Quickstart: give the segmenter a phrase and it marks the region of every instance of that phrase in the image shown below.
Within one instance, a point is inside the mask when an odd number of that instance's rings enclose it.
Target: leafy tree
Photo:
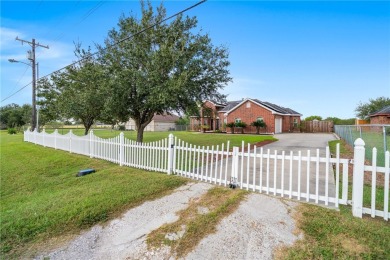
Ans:
[[[32,109],[31,105],[27,104],[20,106],[16,104],[13,103],[2,107],[0,109],[0,121],[3,129],[4,128],[6,127],[11,128],[19,128],[26,124],[31,122]]]
[[[306,116],[305,121],[310,121],[317,120],[321,121],[323,119],[321,118],[323,117],[314,115],[312,116],[307,117]]]
[[[253,122],[252,121],[251,126],[254,126],[256,129],[256,134],[259,134],[260,128],[266,127],[266,123],[262,120],[257,120]]]
[[[189,117],[187,114],[185,117],[181,117],[177,120],[175,122],[176,125],[189,125],[190,121]]]
[[[364,103],[360,102],[355,110],[357,118],[358,117],[359,118],[368,120],[369,119],[369,115],[387,106],[390,106],[390,98],[382,96],[375,99],[369,99],[369,103]]]
[[[327,117],[327,118],[323,120],[327,121],[331,121],[335,124],[333,125],[354,125],[355,123],[355,118],[346,119],[342,119],[335,117]]]
[[[137,141],[142,142],[144,129],[151,121],[155,114],[169,114],[174,111],[180,112],[198,109],[197,104],[207,99],[221,100],[225,97],[218,92],[222,88],[231,80],[228,69],[229,62],[227,49],[223,47],[214,47],[209,36],[196,33],[197,19],[180,15],[171,23],[160,23],[166,16],[166,10],[161,3],[155,14],[150,2],[141,1],[142,18],[138,20],[135,16],[128,17],[122,16],[119,20],[117,29],[111,29],[105,41],[106,48],[100,46],[101,58],[108,70],[111,77],[109,105],[117,118],[122,121],[127,121],[130,117],[135,121],[137,132]]]
[[[105,72],[103,67],[91,54],[90,49],[86,50],[82,49],[80,44],[76,44],[75,56],[82,61],[74,65],[67,67],[64,71],[53,74],[50,81],[46,81],[41,87],[42,88],[41,95],[45,99],[41,102],[42,106],[42,112],[48,119],[53,120],[63,118],[67,119],[72,118],[76,120],[81,120],[85,128],[85,134],[87,134],[90,128],[101,115],[104,108],[107,94],[106,89]]]
[[[43,98],[36,103],[40,106],[39,113],[39,125],[45,125],[49,122],[59,120],[61,119],[61,115],[59,105],[57,99],[60,94],[56,89],[54,82],[47,78],[43,78],[39,80],[37,85],[39,89],[39,97]]]

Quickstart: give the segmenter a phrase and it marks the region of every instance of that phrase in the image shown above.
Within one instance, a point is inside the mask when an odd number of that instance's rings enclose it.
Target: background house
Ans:
[[[178,116],[174,115],[154,115],[154,116],[151,122],[146,126],[145,131],[168,131],[173,129],[174,131],[175,127],[175,123],[179,118]],[[125,125],[126,130],[136,130],[136,126],[134,120],[130,119],[129,120]]]
[[[200,112],[200,117],[192,116],[190,122],[191,130],[196,131],[200,129],[200,125],[208,125],[210,130],[226,130],[225,124],[233,122],[243,122],[247,124],[244,132],[255,133],[256,131],[255,127],[250,126],[251,123],[258,120],[263,120],[267,126],[262,132],[267,133],[299,132],[300,119],[301,114],[289,108],[282,107],[274,104],[256,99],[247,98],[240,101],[232,101],[222,104],[209,100],[205,101]]]
[[[370,115],[370,124],[390,124],[390,106],[386,106],[380,110],[375,112]]]

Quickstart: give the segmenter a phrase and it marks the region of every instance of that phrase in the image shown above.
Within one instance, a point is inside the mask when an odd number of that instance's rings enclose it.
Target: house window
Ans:
[[[294,128],[297,128],[298,126],[298,119],[296,118],[294,118],[293,121]]]
[[[249,102],[246,103],[246,108],[250,108],[251,107],[251,103]]]
[[[227,124],[227,118],[224,118],[224,123]]]
[[[257,117],[256,121],[261,122],[259,121],[264,121],[263,118],[264,117]]]
[[[236,118],[235,121],[235,123],[240,123],[241,122],[241,118]]]

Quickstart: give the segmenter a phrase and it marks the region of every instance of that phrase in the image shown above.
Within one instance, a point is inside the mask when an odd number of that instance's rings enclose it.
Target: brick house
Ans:
[[[258,120],[263,120],[266,124],[266,128],[261,130],[262,133],[299,132],[300,119],[301,114],[291,109],[283,107],[267,102],[256,99],[247,98],[240,101],[232,101],[224,103],[219,103],[209,100],[205,101],[200,111],[200,117],[191,116],[190,125],[192,131],[199,131],[202,125],[207,125],[209,130],[217,130],[228,131],[230,130],[225,128],[227,123],[236,122],[243,122],[247,124],[244,132],[249,133],[255,133],[257,128],[250,126],[251,123]]]
[[[389,106],[382,108],[382,109],[371,114],[370,115],[370,124],[390,124],[390,106]]]

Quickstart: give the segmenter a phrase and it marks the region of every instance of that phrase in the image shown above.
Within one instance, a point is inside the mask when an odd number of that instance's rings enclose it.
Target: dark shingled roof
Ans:
[[[387,106],[369,115],[371,116],[382,115],[386,115],[390,114],[390,106]]]
[[[241,102],[243,101],[229,101],[223,109],[219,110],[219,112],[227,112],[233,108]]]
[[[275,112],[280,114],[289,115],[301,115],[301,114],[289,108],[282,107],[272,103],[258,100],[259,99],[242,99],[244,100],[234,101],[230,101],[226,103],[222,109],[217,112],[228,112],[238,105],[239,104],[247,100],[250,100]],[[209,100],[215,104],[217,104],[217,103],[211,100]],[[223,106],[222,104],[219,105]]]
[[[259,104],[260,104],[278,113],[285,114],[294,114],[299,115],[301,114],[289,108],[282,107],[272,103],[258,100],[259,99],[252,99]]]

